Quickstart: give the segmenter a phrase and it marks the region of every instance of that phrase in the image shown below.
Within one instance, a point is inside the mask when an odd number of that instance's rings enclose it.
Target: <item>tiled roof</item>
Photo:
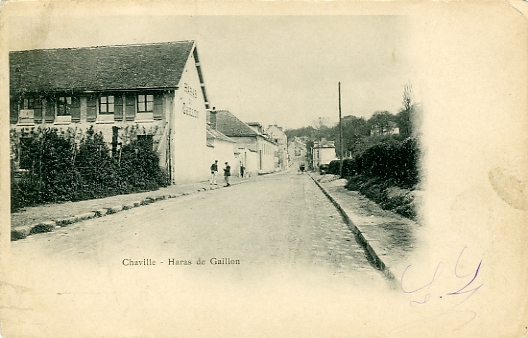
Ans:
[[[216,112],[216,120],[217,130],[223,134],[229,137],[253,136],[257,136],[260,134],[245,123],[240,120],[230,112],[226,110],[220,110]]]
[[[236,142],[218,131],[209,126],[207,126],[207,139],[217,139],[233,143],[237,143]]]
[[[335,148],[335,146],[334,141],[331,141],[325,140],[324,139],[320,141],[315,141],[313,147],[316,148]]]
[[[163,88],[172,88],[177,87],[187,60],[194,45],[194,41],[183,41],[149,44],[90,47],[82,48],[44,49],[10,52],[10,88],[12,92],[78,91],[89,90],[109,90]]]

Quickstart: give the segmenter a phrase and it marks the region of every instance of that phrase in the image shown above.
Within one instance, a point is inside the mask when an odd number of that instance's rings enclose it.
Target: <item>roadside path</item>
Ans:
[[[407,263],[418,248],[423,246],[420,226],[415,222],[395,213],[383,209],[378,205],[356,191],[351,191],[345,188],[346,179],[329,180],[331,175],[310,174],[312,178],[339,210],[347,222],[349,227],[358,241],[368,253],[373,262],[387,277],[397,281],[402,275]]]
[[[22,211],[11,214],[11,234],[12,240],[16,240],[24,238],[33,233],[53,231],[53,229],[60,226],[64,226],[84,220],[94,218],[148,204],[157,201],[192,194],[197,192],[217,189],[223,187],[223,178],[219,176],[218,185],[212,185],[207,181],[182,183],[151,191],[121,195],[112,196],[104,198],[72,202],[56,203],[24,208]],[[244,183],[250,180],[258,179],[259,177],[246,178],[232,177],[231,181],[233,185]]]

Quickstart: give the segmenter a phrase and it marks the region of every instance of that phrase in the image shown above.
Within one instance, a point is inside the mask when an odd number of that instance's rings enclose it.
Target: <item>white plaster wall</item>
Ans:
[[[219,171],[218,175],[223,177],[223,169],[225,166],[225,162],[228,162],[231,167],[231,173],[233,176],[239,172],[239,166],[238,161],[235,157],[234,152],[234,143],[229,142],[216,139],[213,143],[214,148],[208,148],[213,150],[209,153],[208,162],[208,169],[215,160],[218,160],[218,167]]]
[[[178,90],[175,92],[175,96],[173,108],[171,139],[171,146],[173,173],[175,181],[193,180],[206,180],[209,176],[209,150],[206,143],[206,112],[205,103],[194,58],[191,53],[180,81]],[[183,109],[185,103],[185,107],[190,107],[196,111],[196,116],[185,114]],[[191,89],[186,91],[186,87]]]
[[[259,138],[257,142],[258,142],[258,150],[261,157],[262,155],[262,168],[258,171],[262,173],[267,173],[274,172],[276,168],[275,153],[278,149],[277,146],[269,142]]]
[[[259,174],[258,173],[258,154],[255,152],[251,151],[247,151],[246,155],[247,169],[247,170],[251,176]]]

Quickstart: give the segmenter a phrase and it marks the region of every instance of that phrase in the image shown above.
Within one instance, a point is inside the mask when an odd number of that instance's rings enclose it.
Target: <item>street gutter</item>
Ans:
[[[362,246],[371,262],[374,266],[384,274],[384,276],[392,282],[399,284],[394,274],[389,266],[387,265],[376,251],[376,239],[370,238],[361,231],[352,221],[347,213],[343,208],[327,191],[311,174],[310,177],[341,214],[349,228],[355,236],[358,243]]]

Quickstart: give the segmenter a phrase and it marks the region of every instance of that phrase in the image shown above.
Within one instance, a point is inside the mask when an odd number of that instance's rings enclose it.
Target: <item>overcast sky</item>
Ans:
[[[10,50],[18,50],[40,48],[71,47],[187,40],[196,40],[208,96],[213,107],[229,110],[244,121],[258,121],[264,125],[276,124],[289,128],[311,125],[318,117],[328,118],[332,122],[338,122],[338,82],[341,82],[343,116],[350,115],[369,117],[377,110],[387,110],[395,114],[401,105],[404,85],[410,80],[412,71],[409,59],[407,22],[404,16],[150,16],[54,17],[42,15],[36,17],[10,20]]]

